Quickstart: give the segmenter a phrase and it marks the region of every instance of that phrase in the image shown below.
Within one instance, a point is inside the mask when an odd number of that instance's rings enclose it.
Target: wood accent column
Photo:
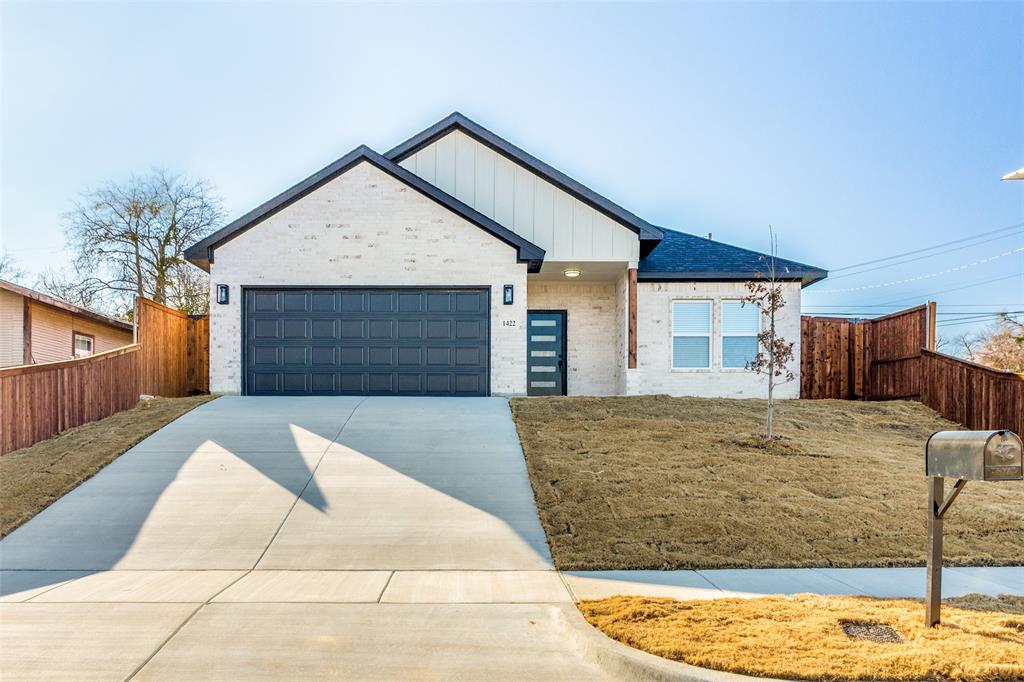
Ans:
[[[637,268],[628,268],[628,368],[637,368]]]

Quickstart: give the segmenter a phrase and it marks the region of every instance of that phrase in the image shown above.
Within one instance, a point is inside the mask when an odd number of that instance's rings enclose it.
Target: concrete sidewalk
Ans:
[[[684,599],[712,599],[726,597],[754,597],[772,594],[797,594],[801,593],[923,598],[925,590],[925,568],[797,568],[793,569],[749,569],[650,571],[574,571],[562,573],[576,599],[599,599],[621,594]],[[1024,566],[1011,567],[945,568],[943,572],[943,597],[947,598],[971,593],[1024,595]]]

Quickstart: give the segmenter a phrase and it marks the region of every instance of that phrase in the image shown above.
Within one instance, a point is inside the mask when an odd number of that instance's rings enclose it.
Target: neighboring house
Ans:
[[[0,367],[67,360],[110,350],[133,343],[133,328],[131,324],[14,284],[0,279]]]
[[[762,254],[649,224],[456,112],[382,155],[362,146],[189,248],[188,260],[211,273],[210,387],[212,392],[250,394],[560,395],[668,394],[747,397],[764,395],[763,380],[744,368],[756,351],[761,315],[740,301],[747,293],[744,284],[768,267]],[[788,302],[779,319],[780,334],[800,344],[800,288],[827,276],[823,269],[779,259]],[[780,389],[781,396],[798,396],[798,380]]]

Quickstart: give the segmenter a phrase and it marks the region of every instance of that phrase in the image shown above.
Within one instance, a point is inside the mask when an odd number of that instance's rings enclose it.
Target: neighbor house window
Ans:
[[[75,332],[73,335],[73,348],[75,357],[80,357],[92,355],[94,351],[94,337],[90,335]]]
[[[672,305],[672,368],[677,369],[706,369],[711,367],[711,327],[712,309],[710,301],[674,301]]]
[[[722,368],[747,368],[758,352],[758,338],[761,314],[759,306],[755,304],[734,301],[722,303]]]

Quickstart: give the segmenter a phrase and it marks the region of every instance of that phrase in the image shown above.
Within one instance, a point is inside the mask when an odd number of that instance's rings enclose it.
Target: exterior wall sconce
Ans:
[[[563,275],[568,278],[575,278],[580,277],[582,273],[580,269],[576,268],[570,268],[563,271]]]
[[[514,290],[513,285],[509,284],[505,284],[503,288],[503,305],[512,305],[514,300]]]
[[[229,286],[225,284],[218,284],[217,287],[216,302],[219,304],[224,305],[229,303]]]

